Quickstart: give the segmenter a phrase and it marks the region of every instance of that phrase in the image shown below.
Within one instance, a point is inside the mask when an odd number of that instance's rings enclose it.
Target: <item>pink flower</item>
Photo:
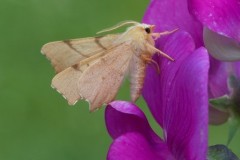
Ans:
[[[156,32],[170,31],[178,28],[179,30],[174,34],[160,38],[156,43],[157,47],[175,59],[175,62],[171,62],[164,58],[158,56],[154,56],[154,60],[158,62],[161,71],[158,75],[152,66],[148,66],[143,91],[143,96],[146,101],[151,112],[156,121],[163,130],[163,137],[159,137],[151,128],[143,112],[135,105],[131,103],[122,101],[116,101],[111,103],[107,106],[105,115],[106,119],[106,125],[109,133],[113,140],[108,153],[107,159],[112,160],[144,160],[148,159],[169,160],[205,160],[207,151],[208,103],[208,99],[218,97],[226,94],[230,94],[227,84],[228,78],[232,75],[238,78],[240,77],[240,62],[222,62],[218,60],[231,61],[236,61],[240,59],[239,45],[240,37],[240,2],[235,0],[152,0],[143,18],[143,22],[156,25]],[[229,113],[217,111],[210,106],[210,122],[214,124],[219,124],[224,122],[228,119]],[[207,50],[213,57],[208,55]]]

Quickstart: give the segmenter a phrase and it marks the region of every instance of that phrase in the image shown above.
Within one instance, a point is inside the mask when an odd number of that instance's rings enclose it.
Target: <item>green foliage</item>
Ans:
[[[95,36],[96,32],[113,25],[121,21],[129,19],[140,21],[149,1],[138,1],[137,6],[135,0],[112,1],[108,0],[101,1],[97,0],[28,0],[21,1],[14,0],[1,0],[0,3],[1,34],[0,39],[0,129],[0,160],[54,160],[105,159],[111,140],[106,131],[104,119],[104,107],[96,112],[90,114],[88,110],[88,104],[85,102],[79,102],[75,107],[69,107],[65,99],[58,93],[50,87],[51,81],[55,73],[49,61],[40,52],[42,45],[51,41],[91,36]],[[121,95],[129,91],[127,87],[123,87]]]

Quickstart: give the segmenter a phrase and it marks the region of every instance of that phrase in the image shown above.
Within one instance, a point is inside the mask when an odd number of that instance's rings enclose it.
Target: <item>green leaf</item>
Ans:
[[[234,115],[230,117],[228,121],[229,121],[229,126],[228,139],[227,144],[228,146],[235,135],[237,131],[240,126],[240,117],[236,116],[234,116]]]
[[[240,160],[233,152],[224,145],[217,144],[219,145],[210,146],[208,149],[208,156],[207,160]]]

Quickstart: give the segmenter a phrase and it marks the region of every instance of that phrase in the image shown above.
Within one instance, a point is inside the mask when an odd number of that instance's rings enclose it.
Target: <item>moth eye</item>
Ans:
[[[146,33],[150,34],[149,33],[151,32],[150,28],[145,28]]]

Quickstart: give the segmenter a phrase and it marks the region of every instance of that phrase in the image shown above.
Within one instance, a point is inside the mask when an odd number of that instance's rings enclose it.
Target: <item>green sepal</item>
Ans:
[[[225,95],[214,99],[210,99],[209,102],[210,103],[212,107],[216,108],[218,110],[226,112],[228,111],[228,109],[232,104],[231,100],[228,95]]]

